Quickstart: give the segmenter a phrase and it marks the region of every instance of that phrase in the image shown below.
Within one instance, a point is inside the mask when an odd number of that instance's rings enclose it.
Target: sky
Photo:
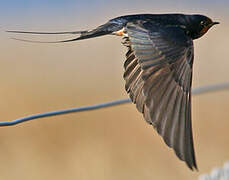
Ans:
[[[112,17],[129,13],[140,13],[147,12],[151,13],[174,12],[201,13],[213,15],[223,16],[228,13],[227,8],[229,4],[229,0],[204,0],[200,1],[196,0],[189,1],[185,0],[184,1],[178,0],[170,1],[166,0],[162,1],[158,1],[152,0],[153,1],[143,0],[139,1],[135,0],[130,0],[126,1],[116,0],[109,1],[103,0],[64,0],[66,1],[58,0],[16,0],[10,0],[6,1],[2,1],[0,9],[0,17],[1,23],[8,21],[13,21],[22,22],[26,23],[30,19],[47,21],[56,19],[57,22],[59,18],[67,19],[79,17],[83,20],[84,19],[88,20],[95,16],[105,16]]]

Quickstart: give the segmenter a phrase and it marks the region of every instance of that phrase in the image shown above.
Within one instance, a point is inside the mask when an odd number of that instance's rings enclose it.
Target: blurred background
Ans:
[[[95,104],[128,97],[124,89],[123,70],[126,48],[121,45],[119,37],[108,36],[77,42],[58,44],[38,44],[21,42],[9,39],[14,35],[5,33],[4,30],[50,31],[70,31],[90,29],[102,24],[112,18],[122,15],[140,13],[197,13],[204,14],[221,23],[213,28],[203,37],[195,42],[195,54],[193,88],[228,81],[229,74],[228,43],[229,21],[228,0],[180,1],[159,1],[135,0],[121,1],[87,0],[81,1],[67,0],[63,1],[59,0],[9,0],[1,2],[0,13],[0,83],[0,113],[2,122],[37,113]],[[172,150],[168,148],[154,130],[144,120],[133,104],[128,104],[96,111],[65,115],[28,122],[16,126],[0,128],[0,179],[9,180],[47,180],[51,179],[60,180],[66,179],[71,180],[75,179],[84,180],[98,179],[103,180],[124,180],[128,179],[137,180],[149,180],[153,179],[162,180],[168,179],[175,180],[181,179],[190,180],[196,179],[201,174],[209,171],[216,166],[220,166],[229,159],[229,143],[228,139],[229,115],[229,91],[224,91],[193,96],[192,109],[192,114],[195,150],[199,171],[195,172],[190,171],[183,162],[179,161]],[[16,35],[17,37],[41,40],[57,40],[69,38],[73,36],[60,36]]]

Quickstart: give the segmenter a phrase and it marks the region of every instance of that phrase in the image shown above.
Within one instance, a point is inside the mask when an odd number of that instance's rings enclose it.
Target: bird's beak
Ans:
[[[221,24],[218,22],[214,22],[210,25],[214,26],[212,25]]]

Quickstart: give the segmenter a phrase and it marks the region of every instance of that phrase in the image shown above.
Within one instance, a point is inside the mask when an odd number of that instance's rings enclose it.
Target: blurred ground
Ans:
[[[0,128],[0,179],[9,180],[19,179],[23,180],[74,179],[87,180],[91,179],[112,180],[140,179],[145,180],[153,179],[162,180],[167,179],[176,180],[180,179],[191,180],[196,179],[201,173],[208,172],[215,166],[219,166],[229,159],[228,129],[229,125],[229,92],[223,91],[193,97],[193,126],[196,154],[199,172],[191,172],[183,162],[179,161],[175,155],[164,143],[152,128],[145,123],[141,114],[137,112],[134,105],[130,104],[91,112],[59,116],[26,123],[13,127]],[[63,44],[34,44],[12,41],[5,33],[1,33],[0,78],[1,85],[0,92],[0,107],[1,121],[13,120],[17,118],[36,113],[105,102],[116,99],[128,98],[124,89],[123,70],[124,54],[126,50],[120,43],[120,38],[110,36],[73,43]],[[202,38],[195,42],[195,57],[193,87],[228,81],[229,74],[228,47],[228,40],[229,25],[226,17],[220,18],[221,25],[214,27]],[[65,28],[54,22],[42,26],[33,22],[33,30],[55,30],[57,26],[62,28],[57,30],[74,30],[71,21]],[[95,21],[91,18],[85,28],[105,22],[100,20]],[[15,25],[8,23],[9,28],[15,28],[26,29],[30,25]],[[83,24],[78,28],[84,28]]]

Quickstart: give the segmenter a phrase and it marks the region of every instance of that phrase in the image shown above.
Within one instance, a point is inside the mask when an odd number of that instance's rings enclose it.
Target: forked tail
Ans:
[[[112,21],[108,21],[107,23],[100,26],[92,30],[85,31],[81,31],[63,32],[39,32],[29,31],[31,32],[25,31],[6,31],[6,32],[10,33],[14,33],[33,34],[46,34],[50,35],[55,34],[79,34],[79,37],[71,39],[56,41],[36,41],[24,39],[15,38],[11,38],[13,39],[21,41],[29,42],[42,43],[59,43],[75,41],[80,40],[97,37],[100,36],[111,34],[114,32],[118,31],[123,28],[123,24],[114,22]]]

